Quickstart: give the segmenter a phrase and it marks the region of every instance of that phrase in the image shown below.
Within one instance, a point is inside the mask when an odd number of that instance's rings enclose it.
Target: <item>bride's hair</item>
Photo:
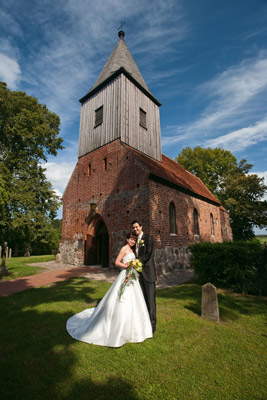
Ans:
[[[131,238],[135,240],[136,242],[138,238],[138,235],[134,234],[136,233],[130,232],[126,235],[125,242],[126,245],[127,243],[127,239],[130,239]]]

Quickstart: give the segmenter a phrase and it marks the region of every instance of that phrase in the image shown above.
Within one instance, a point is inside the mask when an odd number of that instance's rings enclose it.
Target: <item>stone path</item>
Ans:
[[[48,271],[42,271],[38,274],[1,282],[0,283],[0,296],[8,296],[14,293],[20,292],[30,288],[36,288],[41,286],[48,285],[61,281],[63,281],[78,276],[82,276],[89,279],[100,280],[111,282],[115,280],[118,275],[118,270],[108,269],[104,269],[98,266],[92,266],[71,267],[67,264],[56,263],[55,261],[43,263],[29,264],[44,268]],[[194,278],[194,273],[192,269],[188,269],[184,270],[176,270],[159,277],[156,283],[157,289],[162,289],[179,284]]]

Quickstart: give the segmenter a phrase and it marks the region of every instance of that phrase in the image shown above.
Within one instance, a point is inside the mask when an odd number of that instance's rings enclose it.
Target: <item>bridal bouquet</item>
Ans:
[[[126,275],[120,287],[119,294],[119,298],[120,300],[122,296],[127,285],[131,283],[132,281],[137,279],[137,275],[135,272],[135,271],[140,272],[142,272],[142,269],[143,265],[139,259],[134,259],[136,260],[131,261],[126,269]]]

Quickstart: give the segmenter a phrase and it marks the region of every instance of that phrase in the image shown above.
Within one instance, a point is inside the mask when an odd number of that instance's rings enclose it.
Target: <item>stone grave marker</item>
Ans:
[[[201,314],[202,318],[203,318],[219,322],[219,314],[218,301],[216,287],[210,283],[208,283],[202,286],[202,307]]]

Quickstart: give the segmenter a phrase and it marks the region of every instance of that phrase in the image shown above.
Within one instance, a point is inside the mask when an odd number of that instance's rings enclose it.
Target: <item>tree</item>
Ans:
[[[246,163],[246,160],[241,160],[239,164],[238,169],[234,174],[226,176],[224,180],[224,187],[220,194],[219,199],[228,211],[230,216],[233,235],[234,239],[250,239],[255,236],[253,230],[254,225],[261,227],[267,226],[267,202],[262,200],[267,188],[264,184],[262,178],[255,174],[249,174],[252,165]]]
[[[39,237],[39,240],[32,243],[32,251],[35,255],[50,254],[56,254],[58,251],[61,235],[61,230],[62,220],[56,219],[52,221],[52,226],[48,226],[51,228],[49,231],[43,233],[42,237]]]
[[[45,234],[52,229],[52,221],[55,217],[60,204],[59,198],[55,194],[50,183],[46,180],[45,170],[41,165],[41,161],[46,161],[49,154],[56,155],[58,149],[62,149],[62,138],[58,137],[60,121],[57,115],[49,111],[45,105],[39,104],[37,99],[30,96],[23,92],[10,91],[4,82],[0,82],[0,189],[1,241],[6,240],[10,247],[18,246],[28,248],[32,242],[37,241]]]
[[[180,153],[176,159],[182,166],[200,178],[219,200],[229,213],[234,240],[245,240],[254,237],[253,226],[263,227],[267,225],[267,202],[262,199],[267,189],[263,181],[258,175],[249,173],[252,165],[248,164],[246,160],[241,160],[238,164],[237,160],[230,151],[225,150],[218,148],[213,149],[209,148],[205,149],[198,147],[193,148],[187,147]]]
[[[213,149],[209,148],[205,149],[198,146],[193,149],[189,147],[184,148],[176,159],[179,164],[202,180],[212,193],[216,196],[221,192],[222,187],[224,184],[224,177],[232,174],[237,171],[238,167],[237,159],[235,157],[230,151],[217,148]]]

